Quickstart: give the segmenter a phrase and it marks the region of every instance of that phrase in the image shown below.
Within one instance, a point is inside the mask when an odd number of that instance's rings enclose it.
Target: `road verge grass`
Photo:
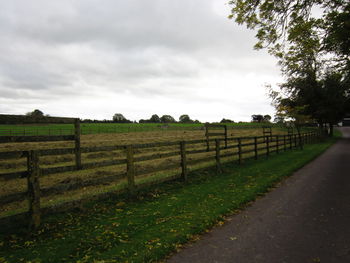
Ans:
[[[3,232],[0,236],[0,262],[135,262],[151,262],[160,261],[187,241],[195,239],[198,234],[202,233],[218,224],[223,224],[225,216],[236,213],[248,203],[267,192],[278,182],[315,158],[329,147],[336,139],[330,139],[322,143],[306,145],[303,151],[299,150],[290,151],[277,155],[270,156],[268,160],[262,158],[257,161],[247,160],[242,165],[234,164],[227,164],[223,166],[224,172],[217,175],[215,169],[206,169],[192,172],[187,183],[178,180],[147,188],[139,192],[137,196],[130,198],[124,195],[102,201],[88,203],[83,210],[47,216],[42,228],[35,234],[28,235],[26,229],[17,229],[16,232],[6,233],[5,226],[1,227]]]

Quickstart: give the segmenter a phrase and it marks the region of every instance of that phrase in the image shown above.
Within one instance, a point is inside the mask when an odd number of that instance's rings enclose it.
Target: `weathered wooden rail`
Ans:
[[[0,152],[0,160],[27,158],[27,168],[23,170],[0,174],[0,179],[4,185],[8,180],[15,180],[19,178],[27,178],[27,191],[0,196],[0,204],[5,204],[17,201],[28,199],[29,203],[28,213],[31,226],[39,227],[41,210],[40,198],[54,194],[67,192],[67,190],[78,189],[82,187],[126,180],[127,184],[125,190],[132,194],[143,185],[136,184],[135,177],[162,171],[178,170],[178,175],[168,177],[160,180],[163,181],[178,178],[182,178],[185,182],[188,177],[189,169],[198,164],[212,161],[216,167],[218,172],[222,171],[222,162],[237,161],[241,163],[247,158],[257,159],[262,156],[267,157],[273,153],[277,153],[298,147],[302,149],[304,144],[314,142],[322,137],[321,130],[298,134],[292,134],[234,138],[221,138],[185,141],[162,142],[143,144],[92,147],[80,147],[80,143],[76,143],[75,148],[47,149],[41,150],[22,151]],[[121,165],[125,167],[125,172],[120,172],[99,178],[90,178],[66,186],[61,184],[44,188],[40,188],[40,178],[44,176],[61,173],[105,167],[116,165]],[[46,156],[61,155],[76,154],[74,165],[41,168],[40,159]],[[124,151],[124,158],[83,163],[81,159],[81,153],[87,153],[109,151]],[[178,156],[180,161],[162,166],[151,167],[141,170],[137,170],[137,163],[166,158]],[[165,147],[164,152],[156,153],[159,147]],[[146,153],[136,153],[141,149],[149,149]],[[207,148],[207,143],[211,143],[215,147]]]

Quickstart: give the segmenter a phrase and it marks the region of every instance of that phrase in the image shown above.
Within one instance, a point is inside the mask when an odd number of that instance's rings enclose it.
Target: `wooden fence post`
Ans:
[[[128,190],[130,194],[134,194],[135,190],[135,173],[134,154],[134,150],[132,145],[127,145],[126,148],[127,166],[127,174],[128,186]]]
[[[216,149],[216,168],[218,173],[221,173],[222,171],[221,167],[220,152],[220,141],[219,139],[215,139]]]
[[[303,134],[302,137],[303,145],[307,144],[308,142],[308,140],[310,132],[307,132]]]
[[[312,143],[313,141],[313,132],[310,132],[309,137],[309,142],[307,143]]]
[[[81,141],[80,136],[81,132],[80,127],[80,121],[79,119],[75,119],[74,125],[75,127],[74,138],[75,136],[75,155],[76,167],[78,170],[82,168],[81,161]]]
[[[207,153],[210,149],[209,142],[209,128],[207,124],[205,124],[205,134],[207,146]]]
[[[298,136],[299,136],[299,145],[301,150],[303,150],[303,146],[302,135],[300,132]]]
[[[313,132],[315,133],[312,135],[314,135],[313,142],[314,143],[316,143],[318,139],[318,135],[317,132]]]
[[[304,146],[305,144],[309,144],[310,142],[310,132],[308,132],[304,134],[303,141]]]
[[[313,141],[313,132],[310,132],[309,135],[308,140],[308,144],[311,144]]]
[[[270,147],[269,140],[269,136],[266,136],[266,156],[268,157],[270,153]]]
[[[236,139],[238,140],[238,163],[241,164],[242,162],[242,149],[241,142],[241,138]]]
[[[228,132],[227,125],[224,126],[225,134],[225,149],[227,149],[228,145],[228,134],[227,136]]]
[[[258,158],[258,150],[257,137],[254,137],[254,150],[255,156],[254,157],[256,161]]]
[[[180,144],[181,163],[181,170],[182,168],[181,176],[184,181],[187,181],[187,165],[186,150],[186,146],[185,141],[181,141]]]
[[[28,152],[27,162],[28,168],[27,182],[28,190],[29,212],[30,221],[29,225],[30,229],[37,229],[40,225],[41,221],[40,202],[40,187],[39,178],[40,174],[39,159],[38,152],[33,150]]]
[[[286,135],[283,135],[283,139],[284,149],[285,152],[287,150],[287,146]]]
[[[276,135],[276,153],[279,153],[279,135]]]
[[[310,132],[310,136],[309,140],[310,138],[310,143],[313,143],[314,136],[314,132]]]
[[[289,148],[291,151],[293,146],[292,141],[292,135],[288,135],[289,137]]]
[[[298,135],[294,134],[294,146],[296,149],[297,145],[297,136]]]

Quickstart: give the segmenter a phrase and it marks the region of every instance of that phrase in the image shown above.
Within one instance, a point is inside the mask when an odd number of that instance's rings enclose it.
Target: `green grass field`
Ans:
[[[0,235],[0,262],[150,262],[154,262],[162,260],[188,240],[196,239],[197,235],[216,225],[224,222],[225,215],[229,215],[237,212],[247,204],[266,192],[278,182],[316,157],[330,146],[336,139],[331,139],[323,143],[306,145],[303,151],[295,150],[272,156],[267,160],[263,158],[257,161],[246,161],[243,165],[229,164],[224,166],[224,173],[217,175],[214,169],[206,169],[191,173],[189,177],[189,182],[185,184],[180,180],[169,183],[165,183],[142,191],[133,200],[124,195],[100,202],[91,202],[81,211],[54,215],[46,217],[43,227],[35,234],[27,235],[27,229],[17,229],[15,233],[11,230]]]
[[[205,124],[195,124],[171,123],[164,127],[165,124],[157,123],[86,123],[81,123],[81,128],[82,134],[112,133],[142,132],[148,131],[169,130],[198,130]],[[44,135],[65,135],[74,134],[74,124],[46,124],[44,125],[0,125],[0,136]],[[257,128],[267,124],[265,123],[229,123],[228,126],[234,128]]]

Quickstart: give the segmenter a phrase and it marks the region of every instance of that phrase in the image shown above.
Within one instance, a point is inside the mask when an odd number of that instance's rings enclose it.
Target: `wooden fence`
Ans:
[[[228,132],[228,128],[227,125],[217,124],[212,124],[206,123],[204,127],[205,127],[205,135],[207,142],[207,151],[211,150],[210,149],[209,143],[210,137],[217,137],[215,138],[221,137],[223,138],[225,143],[225,147],[227,147],[228,141],[227,142],[228,135],[227,130]],[[212,131],[213,130],[215,131]]]
[[[35,117],[20,115],[6,115],[0,114],[0,123],[5,124],[33,124],[31,123],[40,124],[74,124],[74,130],[72,130],[72,135],[43,135],[41,136],[35,135],[11,136],[0,136],[0,143],[8,143],[31,142],[37,142],[60,141],[75,141],[75,146],[74,150],[76,162],[76,168],[79,169],[81,168],[81,150],[80,152],[81,145],[81,135],[80,122],[79,118],[53,117],[48,117],[44,116],[40,117]]]
[[[81,130],[81,135],[109,133],[120,133],[143,132],[168,131],[196,131],[203,130],[203,126],[170,126],[163,129],[161,125],[155,126],[118,126],[116,123],[115,127],[104,127],[102,122],[99,126],[85,126],[81,125],[80,132]],[[74,135],[75,131],[74,127],[56,127],[52,126],[30,127],[25,126],[13,128],[14,127],[0,127],[0,137],[3,136],[55,136],[70,135]],[[228,130],[249,129],[256,129],[262,127],[260,126],[247,125],[241,124],[243,125],[234,126],[226,125]],[[285,127],[281,125],[274,125],[273,128],[279,128],[284,129]],[[221,127],[225,125],[217,124],[213,124]]]
[[[178,169],[179,173],[175,176],[171,176],[163,180],[172,180],[176,178],[182,178],[185,182],[188,177],[189,167],[204,162],[214,161],[218,172],[222,170],[221,164],[224,162],[237,161],[241,164],[245,158],[252,158],[257,159],[261,156],[268,156],[274,152],[277,153],[294,148],[298,148],[302,149],[304,144],[317,141],[323,137],[322,131],[315,131],[299,134],[279,135],[252,137],[213,139],[208,140],[213,146],[209,151],[213,155],[196,158],[190,158],[199,154],[208,153],[208,149],[206,148],[207,140],[200,140],[165,142],[114,146],[86,147],[79,148],[79,153],[85,153],[121,150],[125,153],[124,158],[94,162],[82,163],[80,158],[75,158],[75,165],[44,168],[40,168],[40,158],[44,156],[72,154],[77,154],[77,148],[48,149],[25,151],[0,152],[0,160],[5,160],[23,158],[27,158],[27,168],[26,170],[0,174],[0,179],[4,181],[20,178],[27,178],[27,191],[19,193],[13,193],[0,197],[0,204],[10,203],[16,201],[28,199],[29,203],[29,211],[30,225],[35,228],[40,225],[40,219],[41,211],[40,198],[48,195],[67,192],[67,188],[61,185],[44,188],[40,188],[40,177],[52,174],[117,165],[125,165],[125,172],[107,176],[103,178],[90,178],[83,182],[75,185],[70,185],[69,190],[92,185],[101,185],[107,181],[112,182],[124,179],[127,183],[125,190],[133,195],[137,189],[145,185],[135,184],[135,178],[141,175],[163,171]],[[180,162],[158,167],[153,167],[140,171],[136,170],[136,164],[141,162],[171,157],[178,155]],[[171,146],[172,151],[157,153],[156,148]],[[140,149],[148,149],[148,154],[139,156],[136,152]],[[203,148],[194,148],[193,145],[199,145]],[[229,145],[226,145],[228,140]]]
[[[162,126],[149,126],[151,127],[143,126],[127,126],[103,127],[101,123],[101,127],[81,127],[81,135],[95,134],[116,133],[146,132],[165,131],[184,131],[182,130],[191,131],[196,131],[204,129],[201,126],[185,127],[184,126],[174,127],[171,126],[166,128],[162,128]],[[68,135],[73,135],[75,130],[74,128],[48,127],[27,127],[23,126],[15,129],[7,127],[8,128],[0,128],[0,137],[3,136],[52,136],[59,135],[57,136]]]

